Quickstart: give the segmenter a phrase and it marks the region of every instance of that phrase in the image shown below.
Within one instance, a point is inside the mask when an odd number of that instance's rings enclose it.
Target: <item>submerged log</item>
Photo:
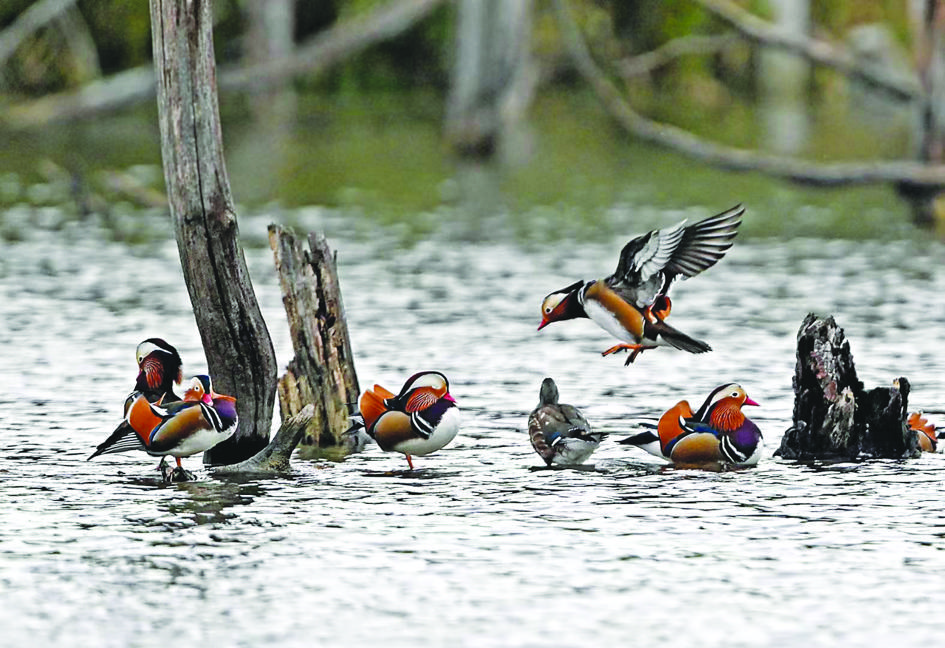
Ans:
[[[314,406],[313,416],[307,427],[302,443],[317,449],[343,445],[343,434],[349,426],[348,420],[352,405],[357,401],[359,391],[334,258],[324,236],[314,233],[308,235],[309,250],[305,250],[292,231],[277,225],[269,225],[269,236],[279,277],[295,355],[278,384],[280,411],[283,420],[310,405]]]
[[[775,455],[790,459],[850,459],[866,457],[885,458],[915,457],[919,455],[916,432],[907,425],[909,382],[901,376],[888,387],[879,387],[866,391],[857,376],[849,343],[832,317],[821,318],[809,313],[799,329],[797,340],[797,359],[793,384],[795,399],[792,427],[787,430]]]
[[[314,414],[314,409],[313,405],[308,405],[299,412],[285,420],[268,445],[251,458],[235,464],[213,467],[213,474],[275,473],[288,471],[290,465],[290,457],[295,448],[299,445]]]

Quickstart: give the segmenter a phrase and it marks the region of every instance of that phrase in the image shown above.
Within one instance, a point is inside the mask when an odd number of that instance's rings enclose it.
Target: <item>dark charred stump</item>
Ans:
[[[775,455],[790,459],[819,459],[898,458],[919,456],[916,433],[906,425],[909,385],[907,379],[900,377],[888,388],[878,387],[867,392],[857,377],[850,347],[843,331],[831,317],[823,319],[809,313],[800,327],[797,338],[797,359],[793,384],[795,399],[792,427],[787,430]]]
[[[323,235],[313,233],[308,236],[309,250],[305,250],[292,231],[272,224],[269,229],[270,245],[273,250],[295,355],[278,384],[280,411],[283,421],[312,403],[314,411],[302,441],[303,446],[322,448],[343,446],[342,435],[349,426],[349,416],[358,397],[359,391],[334,258]]]

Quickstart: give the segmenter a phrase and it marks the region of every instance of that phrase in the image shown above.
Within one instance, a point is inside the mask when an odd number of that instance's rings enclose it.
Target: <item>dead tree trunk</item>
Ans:
[[[292,232],[276,225],[269,227],[270,245],[273,250],[295,354],[278,386],[281,417],[285,420],[301,411],[307,404],[314,404],[314,413],[301,442],[305,445],[320,448],[342,445],[342,432],[348,428],[348,419],[359,392],[334,259],[323,235],[313,233],[308,236],[309,250],[305,250]]]
[[[248,32],[246,37],[247,45],[247,55],[250,65],[263,64],[290,56],[294,47],[295,9],[295,0],[251,0],[243,5],[247,22]]]
[[[272,420],[276,377],[276,360],[272,343],[256,299],[239,240],[239,232],[224,160],[218,105],[212,31],[212,0],[150,0],[153,53],[157,79],[159,119],[165,180],[184,275],[215,389],[236,396],[240,421],[236,435],[205,454],[205,463],[220,464],[233,463],[250,457],[266,445]]]
[[[295,0],[251,0],[243,4],[243,8],[248,27],[244,59],[250,67],[268,65],[275,61],[288,59],[293,53],[294,48],[295,12]],[[277,113],[294,113],[294,93],[290,84],[291,79],[287,77],[280,83],[258,88],[251,105],[259,118],[271,113],[275,104]]]
[[[531,0],[459,0],[457,14],[455,57],[448,107],[446,133],[453,147],[462,155],[489,157],[495,153],[501,140],[521,117],[530,102],[534,84],[534,75],[530,60]]]
[[[801,325],[797,338],[797,361],[793,382],[795,401],[792,427],[785,432],[776,455],[789,459],[853,459],[861,457],[898,458],[918,456],[916,431],[907,426],[909,382],[904,378],[898,378],[888,387],[877,387],[867,392],[857,377],[850,348],[843,331],[830,316],[824,320],[810,313]]]
[[[914,20],[916,47],[916,68],[924,91],[919,108],[917,143],[917,158],[927,164],[941,164],[945,158],[945,26],[945,7],[937,0],[924,0],[910,5],[921,10]],[[897,189],[902,196],[907,199],[912,209],[914,222],[929,225],[942,220],[941,188],[919,187],[907,182],[897,184]]]

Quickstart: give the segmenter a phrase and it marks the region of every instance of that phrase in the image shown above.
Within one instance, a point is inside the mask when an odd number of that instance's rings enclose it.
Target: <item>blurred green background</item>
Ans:
[[[298,208],[317,205],[361,226],[398,225],[409,239],[451,222],[460,237],[509,237],[534,242],[569,237],[597,239],[659,223],[658,212],[697,205],[719,210],[740,201],[751,207],[743,229],[747,236],[877,238],[926,237],[928,231],[914,227],[909,206],[889,184],[827,190],[796,185],[759,174],[725,172],[635,140],[615,124],[569,61],[550,2],[532,2],[531,53],[538,75],[533,98],[507,154],[491,160],[459,156],[443,135],[456,39],[457,3],[445,3],[398,37],[380,42],[317,75],[297,75],[281,89],[265,93],[224,91],[220,98],[228,170],[241,214],[274,213],[291,222]],[[46,96],[63,97],[99,79],[151,64],[149,4],[116,0],[79,0],[59,18],[28,35],[0,69],[0,236],[14,242],[28,226],[58,227],[91,219],[117,238],[133,241],[164,233],[140,225],[141,220],[166,218],[155,99],[74,119],[24,124],[12,118]],[[740,147],[785,153],[815,162],[914,159],[917,107],[863,90],[836,72],[800,61],[801,85],[794,79],[782,90],[765,66],[763,48],[741,41],[707,55],[682,56],[648,74],[619,82],[632,106],[652,119],[686,128],[709,140]],[[688,35],[719,35],[730,29],[698,3],[684,0],[568,1],[598,64],[605,68]],[[809,35],[854,46],[856,33],[881,34],[879,50],[891,66],[909,71],[917,47],[906,0],[863,0],[854,4],[817,0],[806,3]],[[254,0],[218,0],[214,3],[216,56],[219,68],[239,67],[249,56]],[[296,44],[390,4],[382,0],[297,1],[291,25]],[[8,0],[0,6],[0,31],[12,26],[36,1]],[[778,4],[755,0],[736,3],[763,19],[773,19]]]

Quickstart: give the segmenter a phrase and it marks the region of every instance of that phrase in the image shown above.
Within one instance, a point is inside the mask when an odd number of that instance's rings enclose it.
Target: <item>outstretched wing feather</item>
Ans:
[[[732,245],[737,234],[745,208],[739,204],[726,211],[684,228],[682,237],[664,268],[669,283],[677,275],[687,279],[707,269],[720,260]]]

